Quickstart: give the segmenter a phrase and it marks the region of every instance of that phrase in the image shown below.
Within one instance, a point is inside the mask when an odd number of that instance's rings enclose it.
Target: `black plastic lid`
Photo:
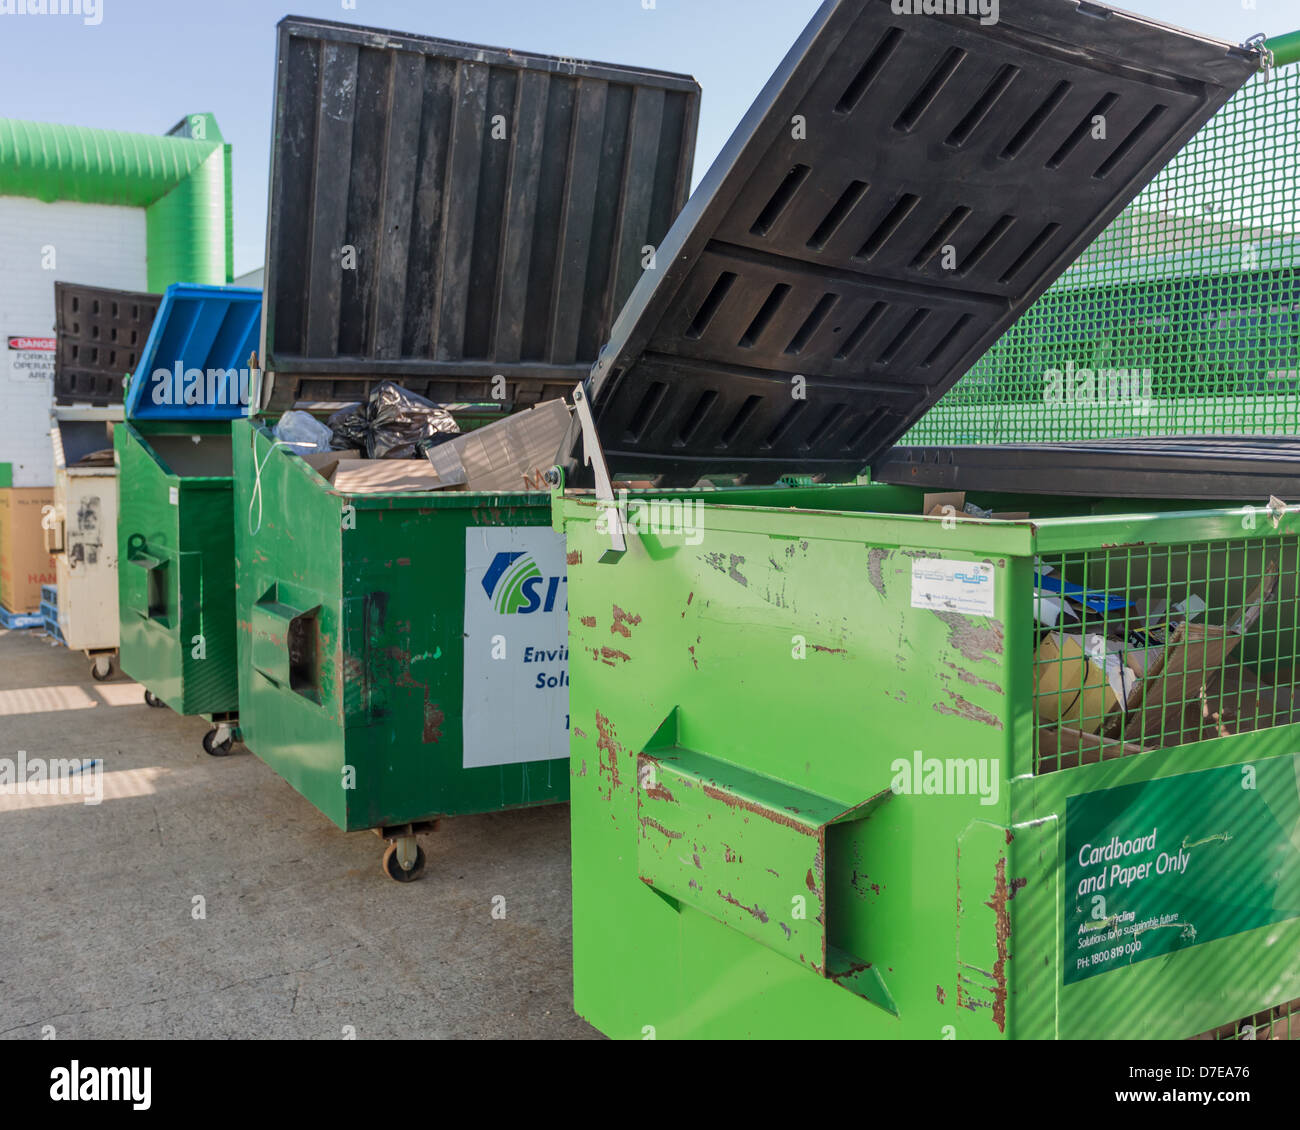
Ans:
[[[516,407],[565,395],[590,371],[617,312],[640,276],[643,247],[658,245],[689,194],[699,106],[699,86],[688,76],[537,55],[290,16],[280,22],[271,168],[262,364],[274,381],[270,406],[365,398],[370,385],[389,379],[437,402],[502,400],[492,378],[506,377],[505,402]]]
[[[690,484],[707,474],[742,473],[752,482],[771,482],[787,472],[847,481],[875,462],[1007,329],[1259,66],[1258,54],[1077,0],[1004,0],[996,24],[965,16],[897,15],[888,0],[833,0],[822,7],[761,94],[666,238],[655,271],[646,273],[620,316],[588,386],[610,470],[654,477],[666,485]],[[575,458],[569,468],[576,483],[586,479]]]
[[[88,286],[66,282],[55,282],[56,348],[53,395],[57,404],[92,404],[100,407],[123,403],[124,376],[135,371],[162,297],[157,294]]]

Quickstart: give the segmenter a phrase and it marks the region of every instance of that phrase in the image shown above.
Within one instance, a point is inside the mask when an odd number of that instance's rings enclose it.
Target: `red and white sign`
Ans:
[[[8,336],[8,349],[27,351],[55,351],[57,347],[57,339],[48,337]]]
[[[57,338],[31,335],[6,335],[8,350],[6,354],[9,379],[13,381],[23,381],[52,382],[57,348]]]

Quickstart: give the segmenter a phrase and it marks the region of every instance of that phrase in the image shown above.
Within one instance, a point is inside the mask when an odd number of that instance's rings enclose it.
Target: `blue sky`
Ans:
[[[236,274],[262,265],[276,22],[289,13],[527,50],[694,74],[704,89],[695,175],[705,171],[754,97],[818,5],[820,0],[655,0],[653,11],[642,7],[651,0],[100,0],[103,18],[93,27],[72,16],[0,15],[0,116],[160,134],[189,112],[212,111],[233,151]],[[1121,8],[1236,43],[1258,31],[1275,35],[1300,28],[1298,0],[1127,0]],[[19,0],[0,0],[0,12],[20,5]]]

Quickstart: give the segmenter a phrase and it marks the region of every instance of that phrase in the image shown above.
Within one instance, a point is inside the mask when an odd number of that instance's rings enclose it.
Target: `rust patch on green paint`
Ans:
[[[814,651],[828,654],[847,655],[847,649],[841,648],[832,648],[820,645],[814,644],[812,646]]]
[[[757,804],[739,797],[734,794],[710,785],[703,785],[702,790],[706,796],[721,802],[730,808],[743,810],[775,824],[786,827],[806,835],[815,836],[816,831],[789,815]]]
[[[625,662],[630,661],[631,657],[624,652],[607,647],[603,647],[599,649],[599,658],[607,665],[612,667],[616,666],[618,662]]]
[[[612,634],[616,633],[621,635],[625,638],[631,638],[631,628],[639,625],[642,621],[641,616],[627,613],[617,605],[613,605],[613,622],[610,630]]]
[[[644,816],[639,818],[643,827],[652,828],[666,836],[670,840],[681,839],[684,833],[671,831],[659,823],[649,816]]]
[[[445,720],[445,714],[437,704],[431,703],[426,700],[424,707],[424,719],[423,740],[425,744],[437,744],[443,736],[441,728]]]
[[[569,551],[566,555],[566,564],[571,566],[582,564],[583,560],[582,550]]]
[[[938,1001],[941,1005],[946,1003],[946,993],[944,989],[941,985],[936,986],[937,998]]]
[[[955,707],[942,703],[935,703],[933,709],[939,713],[957,717],[987,725],[998,730],[1004,730],[1003,721],[987,710],[972,703],[951,691],[946,691],[947,696],[957,705]]]
[[[586,617],[582,617],[580,621],[582,625],[588,628],[595,628],[597,622],[595,616],[588,616]]]
[[[995,912],[997,958],[992,973],[994,985],[993,1019],[1000,1032],[1005,1034],[1007,996],[1008,998],[1006,967],[1009,956],[1010,921],[1007,906],[1011,896],[1006,877],[1006,857],[1001,857],[996,866],[995,889],[991,900],[984,904]]]
[[[647,796],[653,799],[664,801],[671,803],[677,803],[671,791],[662,785],[656,782],[647,786],[644,790]]]
[[[618,755],[623,748],[616,740],[614,728],[609,718],[597,711],[595,716],[598,733],[597,748],[602,754],[598,767],[601,774],[610,777],[610,797],[620,782],[618,764]]]

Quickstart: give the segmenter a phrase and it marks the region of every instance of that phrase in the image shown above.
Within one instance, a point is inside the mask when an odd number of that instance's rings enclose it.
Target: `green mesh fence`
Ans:
[[[900,442],[906,445],[986,444],[1170,435],[1300,435],[1300,65],[1256,77],[1227,104],[1096,241],[1082,257]]]

